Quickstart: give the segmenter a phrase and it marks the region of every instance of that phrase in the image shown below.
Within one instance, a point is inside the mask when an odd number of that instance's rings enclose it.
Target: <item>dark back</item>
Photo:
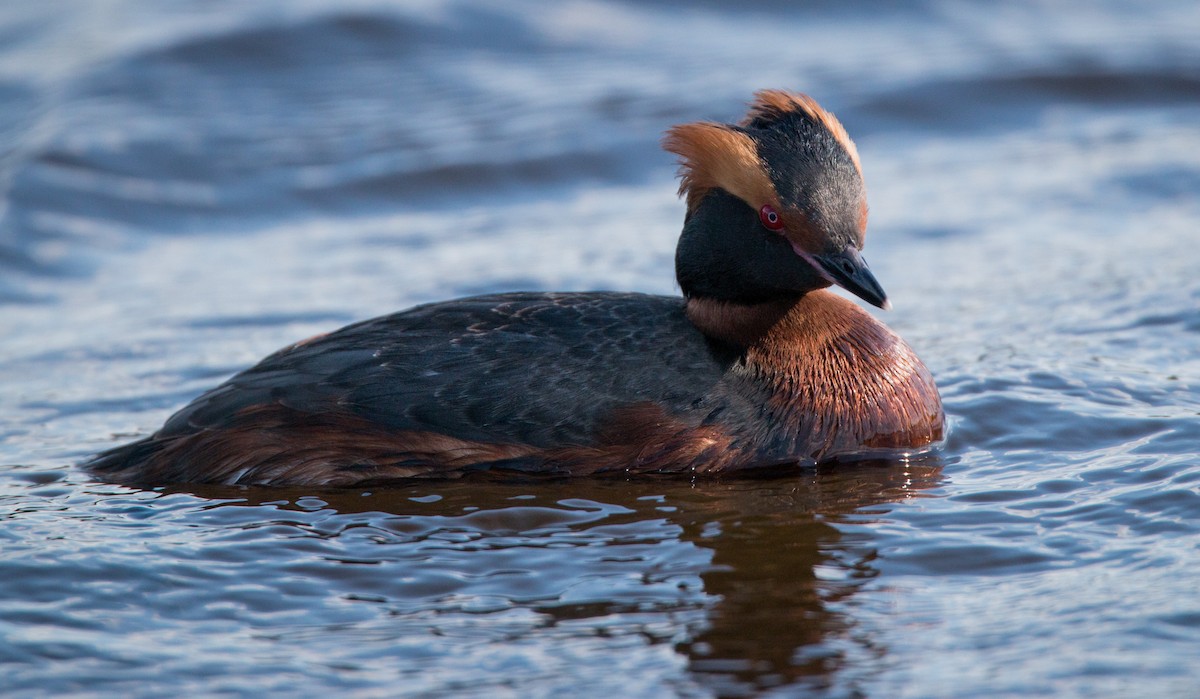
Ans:
[[[482,296],[432,304],[351,325],[322,337],[283,349],[200,397],[171,418],[158,434],[163,437],[187,434],[202,428],[219,427],[240,410],[275,403],[307,414],[342,410],[395,430],[434,431],[481,442],[518,442],[540,447],[587,443],[615,408],[649,400],[676,414],[686,412],[717,385],[739,354],[706,338],[685,318],[683,298],[605,292],[601,293],[520,293]]]

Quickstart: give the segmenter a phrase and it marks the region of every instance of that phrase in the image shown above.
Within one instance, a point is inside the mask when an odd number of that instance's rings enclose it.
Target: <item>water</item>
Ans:
[[[536,3],[263,3],[115,1],[6,4],[0,11],[0,603],[0,693],[13,696],[433,696],[1192,697],[1200,632],[1200,274],[1200,7],[1193,3],[816,4]],[[754,88],[803,88],[839,114],[860,147],[873,209],[866,256],[898,309],[880,316],[919,350],[941,384],[952,431],[942,450],[924,459],[729,482],[430,483],[373,492],[212,489],[135,490],[92,482],[72,464],[101,449],[150,431],[194,395],[285,343],[356,320],[427,301],[488,290],[609,288],[672,293],[671,257],[683,210],[658,135],[673,122],[735,117]]]

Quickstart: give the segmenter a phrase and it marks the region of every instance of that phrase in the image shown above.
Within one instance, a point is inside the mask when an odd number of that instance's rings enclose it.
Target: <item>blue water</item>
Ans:
[[[1193,697],[1200,677],[1200,174],[1200,6],[1195,3],[784,3],[452,2],[79,2],[0,6],[0,695],[21,696],[412,696]],[[728,482],[429,483],[369,493],[217,488],[142,491],[93,482],[74,465],[94,452],[150,432],[187,400],[280,346],[342,324],[430,300],[512,289],[615,289],[673,293],[672,253],[683,210],[659,135],[674,122],[735,118],[756,88],[803,89],[839,115],[860,147],[872,209],[866,256],[897,309],[879,316],[917,348],[942,386],[951,430],[945,445],[930,457]]]

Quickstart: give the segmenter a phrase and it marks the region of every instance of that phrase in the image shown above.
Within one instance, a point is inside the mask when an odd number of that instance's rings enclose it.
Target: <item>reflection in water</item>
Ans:
[[[687,483],[674,480],[618,480],[434,483],[372,493],[346,492],[306,493],[265,489],[192,488],[190,492],[211,497],[237,496],[240,502],[325,515],[305,525],[336,545],[344,563],[376,563],[371,595],[339,589],[345,598],[381,604],[395,618],[429,618],[435,636],[452,627],[455,614],[495,614],[516,609],[534,613],[540,621],[507,631],[514,639],[545,633],[565,634],[564,640],[632,633],[652,645],[670,643],[686,660],[693,681],[722,696],[738,696],[781,684],[819,689],[843,684],[871,669],[886,651],[855,626],[844,605],[863,583],[876,576],[871,563],[876,553],[869,542],[860,542],[838,522],[865,522],[881,511],[872,507],[911,498],[941,482],[941,461],[934,455],[912,461],[845,465],[774,478]],[[376,545],[360,549],[351,542],[368,529]],[[344,571],[320,573],[333,586],[346,585]],[[681,614],[693,618],[682,630],[668,622]]]
[[[934,456],[903,465],[878,463],[839,467],[762,488],[734,487],[719,495],[710,512],[694,511],[683,522],[685,538],[714,549],[713,568],[702,575],[706,592],[722,599],[710,612],[710,627],[680,647],[691,658],[691,670],[724,695],[739,695],[764,686],[801,683],[821,687],[834,683],[834,673],[844,668],[847,642],[860,644],[868,656],[884,653],[867,639],[854,640],[851,618],[837,610],[862,584],[876,575],[871,565],[876,551],[845,536],[832,524],[848,514],[863,514],[864,508],[904,499],[940,483],[941,465]]]

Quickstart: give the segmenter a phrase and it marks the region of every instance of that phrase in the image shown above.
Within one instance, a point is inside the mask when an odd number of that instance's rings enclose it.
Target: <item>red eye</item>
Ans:
[[[759,214],[763,226],[772,231],[780,231],[784,226],[782,219],[777,211],[769,204],[761,207]]]

